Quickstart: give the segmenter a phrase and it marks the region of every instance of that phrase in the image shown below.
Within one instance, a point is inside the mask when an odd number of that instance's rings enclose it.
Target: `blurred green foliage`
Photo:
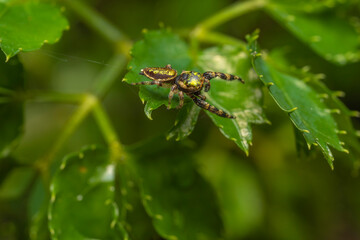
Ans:
[[[358,112],[360,108],[358,98],[360,66],[360,2],[356,0],[251,0],[234,2],[229,0],[189,1],[144,1],[56,0],[32,1],[5,0],[0,2],[0,46],[3,51],[0,66],[0,239],[167,239],[172,240],[193,239],[360,239],[360,184],[358,173],[360,155],[359,130]],[[183,109],[177,110],[178,98],[174,98],[171,110],[166,110],[168,89],[149,86],[134,87],[126,83],[147,80],[137,73],[144,67],[162,67],[170,63],[175,70],[218,71],[239,75],[246,80],[244,84],[213,79],[211,89],[206,95],[209,102],[236,115],[236,120],[225,119],[201,110],[187,97]]]

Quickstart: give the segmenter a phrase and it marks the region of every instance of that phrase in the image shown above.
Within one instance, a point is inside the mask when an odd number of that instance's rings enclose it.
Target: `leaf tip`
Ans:
[[[350,114],[350,116],[360,118],[360,112],[358,111],[351,111]]]
[[[294,107],[294,108],[287,110],[285,110],[286,112],[291,113],[297,110],[298,108],[299,107]],[[308,131],[307,129],[306,131]]]
[[[328,113],[334,114],[332,113],[337,114],[341,114],[341,113],[340,109],[326,109],[324,110]]]
[[[346,135],[347,133],[347,131],[345,130],[336,130],[337,134],[342,135]]]
[[[343,152],[347,154],[349,154],[350,153],[348,149],[343,148],[342,151]]]

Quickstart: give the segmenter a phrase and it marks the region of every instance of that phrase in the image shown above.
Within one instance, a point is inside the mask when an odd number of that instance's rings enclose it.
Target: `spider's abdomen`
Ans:
[[[186,71],[181,74],[179,79],[178,79],[177,83],[180,88],[186,92],[193,92],[201,90],[203,86],[204,81],[202,77],[201,73],[192,71]]]
[[[170,64],[168,64],[168,65],[162,68],[163,67],[150,67],[142,69],[141,70],[140,75],[144,75],[150,79],[152,80],[163,81],[169,81],[174,79],[177,75],[177,71],[174,69],[172,69]]]

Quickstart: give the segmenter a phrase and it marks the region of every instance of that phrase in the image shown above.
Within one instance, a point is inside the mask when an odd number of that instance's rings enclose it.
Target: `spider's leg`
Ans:
[[[169,91],[168,100],[169,98],[167,109],[170,109],[171,107],[171,102],[174,95],[177,89],[178,89],[176,84],[174,84],[171,88],[170,93]]]
[[[211,105],[205,101],[196,97],[196,96],[192,94],[188,94],[190,98],[194,101],[194,103],[200,107],[209,111],[221,117],[228,118],[235,118],[235,117],[227,113],[222,110],[219,109],[214,106]]]
[[[200,98],[200,99],[205,101],[206,100],[206,96],[202,95],[201,94],[200,92],[197,92],[193,94],[195,95]]]
[[[179,104],[177,108],[179,109],[183,107],[184,101],[184,92],[183,91],[179,91],[178,96],[179,94]]]
[[[162,82],[158,81],[154,80],[156,81],[144,81],[140,82],[130,83],[132,85],[153,85],[162,86],[163,84]]]
[[[218,77],[224,80],[230,81],[237,80],[242,81],[240,82],[245,83],[243,79],[237,76],[230,74],[223,73],[219,72],[215,72],[209,71],[203,74],[204,78],[209,80],[213,78]]]
[[[208,78],[204,78],[205,85],[204,90],[206,92],[208,92],[210,89],[210,80]]]

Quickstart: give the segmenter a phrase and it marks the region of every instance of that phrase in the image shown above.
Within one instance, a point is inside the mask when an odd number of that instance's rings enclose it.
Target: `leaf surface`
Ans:
[[[5,54],[7,60],[21,51],[32,51],[40,48],[45,43],[54,43],[58,41],[64,30],[69,28],[67,20],[63,17],[59,8],[54,5],[47,3],[35,1],[2,1],[0,4],[0,45],[2,50]]]
[[[147,212],[153,220],[154,227],[163,238],[172,240],[189,239],[195,240],[208,239],[219,239],[221,235],[222,225],[219,215],[214,193],[210,186],[198,173],[195,169],[194,160],[191,156],[191,151],[181,145],[174,142],[167,142],[163,136],[136,148],[132,149],[134,159],[133,165],[139,179],[142,198],[143,203]]]
[[[170,130],[167,136],[167,139],[171,139],[171,138],[175,137],[176,141],[182,140],[192,133],[191,132],[195,129],[195,125],[198,119],[198,116],[201,110],[198,106],[193,103],[189,102],[189,103],[185,104],[183,108],[179,110],[174,126]]]
[[[245,85],[238,81],[227,81],[219,79],[211,79],[211,90],[205,95],[209,103],[235,116],[235,119],[229,119],[218,116],[208,111],[205,111],[215,124],[219,127],[221,132],[228,138],[234,141],[247,155],[252,139],[251,123],[261,124],[268,122],[262,109],[262,100],[263,94],[256,77],[251,67],[251,61],[246,53],[239,48],[228,46],[216,47],[207,49],[202,52],[199,58],[198,65],[204,71],[216,71],[241,76],[245,81]]]
[[[290,7],[284,7],[287,5],[272,4],[268,4],[268,11],[271,16],[290,31],[298,38],[313,49],[317,53],[324,58],[338,64],[345,64],[351,62],[355,62],[360,60],[360,47],[359,36],[356,32],[355,28],[350,24],[348,20],[336,16],[335,12],[322,12],[310,14],[295,10]]]
[[[93,146],[84,149],[78,153],[71,154],[65,158],[54,178],[51,185],[51,198],[49,210],[49,228],[53,238],[60,239],[123,239],[126,235],[122,226],[118,221],[119,215],[119,210],[115,202],[115,189],[114,185],[115,179],[115,165],[109,161],[110,158],[108,152],[102,149]]]
[[[258,55],[260,50],[257,46],[256,38],[258,37],[256,34],[248,38],[250,42],[249,48],[253,61],[254,68],[261,80],[268,88],[269,92],[280,108],[289,114],[289,116],[294,125],[301,131],[308,144],[309,148],[312,144],[320,147],[331,168],[333,168],[333,157],[329,145],[340,151],[347,151],[342,146],[337,134],[339,131],[336,123],[329,110],[315,90],[296,77],[283,73],[267,63],[263,58]]]

